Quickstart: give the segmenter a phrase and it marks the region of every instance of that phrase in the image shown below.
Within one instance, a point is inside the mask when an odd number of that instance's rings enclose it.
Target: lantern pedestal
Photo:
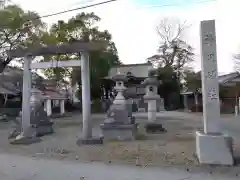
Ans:
[[[22,145],[27,145],[39,142],[42,140],[40,138],[36,136],[35,131],[33,128],[29,127],[25,133],[21,132],[20,134],[17,134],[15,138],[11,140],[10,139],[10,144],[19,145],[17,144]]]
[[[79,139],[77,140],[77,144],[78,146],[85,145],[92,145],[103,144],[103,138],[99,137],[87,137],[89,138],[85,138]]]
[[[42,97],[41,91],[35,88],[32,88],[31,92],[30,105],[30,125],[25,133],[21,132],[22,122],[22,114],[20,111],[19,117],[17,117],[14,121],[16,125],[16,127],[14,131],[10,134],[9,139],[14,138],[16,139],[10,143],[18,144],[22,144],[20,143],[26,144],[30,144],[36,141],[37,137],[43,136],[48,134],[52,134],[54,132],[53,129],[53,123],[47,115],[48,114],[44,111],[44,107],[42,105],[43,100]]]
[[[166,132],[166,130],[167,129],[163,128],[162,124],[154,122],[150,123],[152,122],[149,122],[145,124],[145,129],[147,133],[156,134]]]
[[[124,82],[128,81],[127,80],[126,76],[121,74],[117,74],[117,75],[113,77],[113,79],[116,83],[115,90],[117,91],[117,95],[114,100],[112,105],[107,113],[107,116],[103,124],[99,125],[102,131],[102,135],[104,138],[104,140],[134,140],[136,135],[137,127],[137,126],[134,119],[129,112],[128,107],[128,103],[123,95],[123,94],[126,89],[125,85],[124,87]]]
[[[147,133],[160,133],[165,132],[167,131],[163,128],[161,123],[156,122],[157,120],[156,116],[157,112],[157,101],[161,100],[161,99],[157,92],[158,90],[158,85],[160,84],[157,78],[156,79],[156,74],[155,70],[150,70],[148,74],[148,78],[146,78],[142,84],[145,88],[146,89],[146,93],[143,98],[148,105],[148,121],[145,126],[145,129]]]
[[[110,124],[105,123],[105,124],[101,126],[102,132],[103,132],[104,140],[108,141],[111,140],[118,140],[122,141],[129,140],[135,140],[136,135],[137,131],[137,124],[127,124],[123,125],[117,124]]]

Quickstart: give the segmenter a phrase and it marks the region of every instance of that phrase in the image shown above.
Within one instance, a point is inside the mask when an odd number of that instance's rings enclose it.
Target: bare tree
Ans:
[[[235,54],[234,56],[233,54],[234,63],[234,67],[235,71],[240,72],[240,54]]]
[[[183,36],[183,33],[186,28],[186,22],[185,20],[182,24],[179,19],[173,18],[163,18],[158,25],[156,29],[158,34],[162,40],[163,43],[168,42],[166,43],[171,43],[171,42],[180,38]]]
[[[183,67],[190,64],[193,60],[194,55],[193,50],[191,46],[187,44],[187,42],[183,40],[183,37],[185,29],[189,27],[186,22],[181,23],[178,19],[174,18],[166,18],[162,19],[157,27],[157,33],[161,39],[160,44],[158,48],[158,54],[155,55],[147,59],[159,67],[164,67],[166,66],[171,67],[179,73],[183,70]]]

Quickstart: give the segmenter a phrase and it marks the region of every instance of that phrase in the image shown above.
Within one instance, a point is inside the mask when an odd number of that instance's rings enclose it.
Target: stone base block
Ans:
[[[167,129],[163,128],[162,124],[156,123],[152,122],[154,123],[148,123],[145,125],[145,129],[147,133],[151,133],[154,134],[166,132],[166,130]]]
[[[49,116],[50,118],[55,119],[66,117],[68,117],[68,115],[66,114],[62,114],[58,113],[60,114],[53,114]]]
[[[224,135],[205,134],[200,132],[196,132],[196,151],[198,159],[201,164],[220,165],[232,165],[234,164],[233,155],[233,147],[232,149],[233,142],[232,138],[228,136]]]
[[[76,143],[77,143],[78,146],[85,145],[90,145],[103,144],[103,138],[101,137],[91,137],[93,138],[83,139],[78,139]]]
[[[111,140],[123,140],[121,141],[128,140],[135,140],[136,135],[137,131],[137,124],[121,125],[117,125],[103,124],[99,126],[101,127],[102,133],[104,140],[108,141]]]
[[[17,137],[21,132],[20,130],[16,130],[16,129],[12,132],[11,132],[8,138],[8,139],[12,139]]]
[[[52,134],[54,132],[53,127],[53,123],[51,122],[50,122],[43,124],[39,125],[35,126],[37,125],[32,125],[31,129],[32,133],[36,135],[38,137],[44,136],[45,135]],[[21,127],[17,128],[10,134],[8,138],[10,139],[15,138],[19,135],[21,134],[21,128],[19,128]]]
[[[48,126],[40,126],[35,129],[36,131],[36,136],[40,137],[46,135],[54,133],[54,131],[52,125]]]
[[[10,141],[10,144],[17,145],[29,145],[35,143],[37,143],[41,141],[41,139],[37,137],[26,137],[22,136],[22,137],[14,139]]]

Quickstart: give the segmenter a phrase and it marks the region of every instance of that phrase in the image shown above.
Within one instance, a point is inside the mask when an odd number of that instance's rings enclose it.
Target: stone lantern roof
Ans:
[[[150,69],[148,72],[148,76],[142,83],[143,86],[145,87],[149,85],[156,86],[158,86],[160,83],[158,79],[157,80],[156,71],[155,69]]]
[[[114,76],[113,75],[112,80],[114,80],[115,82],[118,81],[127,82],[128,80],[127,76],[124,74],[118,74]]]

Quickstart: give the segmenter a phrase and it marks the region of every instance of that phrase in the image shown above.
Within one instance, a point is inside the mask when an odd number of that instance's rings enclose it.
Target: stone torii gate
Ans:
[[[102,49],[107,45],[105,41],[95,41],[89,42],[77,41],[72,43],[66,44],[57,45],[41,46],[31,47],[26,49],[20,48],[9,51],[8,54],[11,58],[15,58],[24,57],[23,83],[22,98],[22,120],[21,135],[20,139],[25,139],[28,141],[34,137],[29,137],[29,129],[31,129],[30,118],[30,107],[31,85],[31,68],[40,68],[40,66],[46,66],[48,65],[43,63],[37,66],[31,63],[34,57],[38,56],[62,54],[81,53],[81,64],[79,64],[79,61],[68,61],[60,62],[68,66],[77,66],[81,65],[81,71],[82,93],[82,104],[83,132],[83,136],[77,143],[89,144],[90,143],[98,143],[100,140],[92,138],[91,115],[90,91],[89,62],[89,51],[96,51]]]

